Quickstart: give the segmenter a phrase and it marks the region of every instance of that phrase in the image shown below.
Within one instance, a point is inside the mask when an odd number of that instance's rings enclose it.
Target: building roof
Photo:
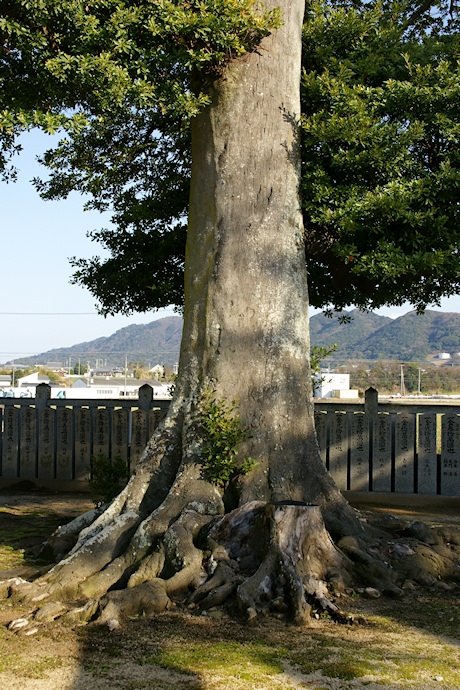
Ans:
[[[72,383],[72,388],[76,387],[77,388],[88,387],[88,382],[83,379],[80,378],[78,379]]]

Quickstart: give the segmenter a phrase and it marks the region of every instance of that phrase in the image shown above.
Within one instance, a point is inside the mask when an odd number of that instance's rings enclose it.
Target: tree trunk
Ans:
[[[321,462],[315,436],[309,356],[308,296],[301,207],[299,196],[300,170],[299,130],[300,111],[301,31],[304,7],[302,0],[280,2],[273,0],[266,7],[281,5],[285,25],[263,43],[258,51],[233,62],[211,91],[212,104],[194,120],[192,131],[192,177],[185,275],[185,309],[179,386],[186,396],[204,385],[214,388],[223,399],[239,399],[241,417],[256,432],[244,451],[259,461],[258,469],[250,474],[241,487],[240,503],[252,500],[294,500],[327,503],[337,511],[344,510],[344,503]]]
[[[257,52],[233,60],[211,90],[211,104],[194,120],[192,136],[192,179],[186,259],[184,328],[177,385],[167,418],[151,439],[130,483],[106,510],[81,531],[81,522],[54,538],[56,552],[73,537],[76,545],[49,573],[32,585],[12,583],[8,590],[38,606],[52,598],[77,600],[80,605],[69,613],[71,620],[98,616],[102,621],[138,610],[154,613],[198,588],[188,605],[215,606],[233,595],[241,611],[250,617],[264,608],[263,591],[300,621],[309,613],[308,597],[328,602],[322,583],[351,563],[336,552],[322,523],[321,512],[330,533],[335,537],[362,533],[361,523],[341,495],[321,461],[315,437],[309,359],[308,298],[299,192],[300,159],[299,147],[301,31],[305,0],[268,0],[266,7],[282,7],[284,25],[264,41]],[[255,432],[242,450],[260,463],[239,485],[237,508],[219,529],[224,509],[222,490],[208,481],[202,470],[201,433],[198,402],[202,392],[213,388],[219,398],[239,401],[241,417]],[[261,552],[251,565],[232,550],[225,526],[231,525],[237,542],[248,529]],[[312,547],[318,557],[313,568],[306,555]],[[51,605],[40,617],[53,616],[57,609]],[[288,503],[291,508],[272,508],[281,502]],[[251,511],[254,501],[262,510]]]

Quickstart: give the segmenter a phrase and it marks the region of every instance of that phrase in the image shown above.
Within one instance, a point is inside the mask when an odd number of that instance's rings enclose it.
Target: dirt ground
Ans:
[[[271,616],[253,626],[237,622],[220,611],[210,611],[207,615],[195,616],[176,609],[152,618],[139,617],[126,621],[115,631],[95,624],[71,627],[59,622],[38,626],[35,634],[26,636],[8,630],[7,625],[13,618],[28,617],[28,610],[14,609],[7,601],[0,604],[0,685],[11,690],[134,690],[144,688],[155,690],[212,690],[216,689],[253,690],[288,688],[309,688],[337,690],[344,688],[419,688],[423,690],[460,688],[460,586],[441,584],[428,590],[409,586],[403,600],[369,599],[355,591],[343,596],[340,605],[342,609],[363,615],[363,624],[350,626],[339,625],[328,619],[313,620],[310,627],[297,628]],[[87,494],[57,494],[34,491],[2,490],[0,494],[0,580],[11,576],[31,577],[43,566],[34,557],[41,542],[59,525],[94,506]],[[455,505],[438,503],[432,506],[394,506],[361,504],[361,509],[390,513],[409,521],[418,519],[429,524],[449,524],[460,526],[460,516]]]

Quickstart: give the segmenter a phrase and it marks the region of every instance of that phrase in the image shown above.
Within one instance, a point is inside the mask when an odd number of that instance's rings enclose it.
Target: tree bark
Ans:
[[[211,91],[212,103],[195,119],[192,129],[192,174],[189,223],[186,254],[184,330],[179,384],[186,395],[203,384],[214,388],[222,398],[239,400],[241,416],[256,432],[244,451],[259,461],[258,469],[250,474],[241,487],[240,503],[252,500],[278,501],[287,499],[328,504],[331,515],[346,512],[345,504],[322,464],[315,437],[309,355],[308,295],[303,226],[299,195],[300,175],[300,153],[299,144],[301,41],[304,1],[271,0],[266,7],[281,6],[284,24],[277,32],[263,41],[259,50],[233,62]]]

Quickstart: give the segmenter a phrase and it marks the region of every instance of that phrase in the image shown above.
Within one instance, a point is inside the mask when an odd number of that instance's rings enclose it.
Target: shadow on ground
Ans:
[[[364,615],[364,624],[351,626],[338,625],[327,618],[313,622],[310,628],[296,628],[271,616],[252,627],[235,621],[220,612],[198,617],[174,610],[150,619],[139,617],[128,620],[118,629],[111,632],[104,626],[92,625],[69,628],[57,621],[39,628],[35,635],[22,637],[7,630],[4,624],[15,617],[27,615],[27,611],[15,610],[5,602],[0,606],[0,684],[10,690],[123,690],[180,690],[188,688],[195,690],[254,690],[288,688],[310,688],[336,690],[343,688],[410,688],[422,690],[446,690],[460,687],[460,587],[446,587],[408,590],[403,600],[367,599],[353,594],[342,597],[341,608]],[[19,549],[25,549],[15,569],[35,569],[34,550],[58,523],[92,507],[88,495],[43,494],[35,492],[20,494],[0,492],[0,551],[6,549],[14,555]],[[456,524],[458,515],[431,514],[432,523]],[[425,519],[423,510],[409,513],[400,517]],[[386,511],[387,507],[366,505],[365,510]]]

